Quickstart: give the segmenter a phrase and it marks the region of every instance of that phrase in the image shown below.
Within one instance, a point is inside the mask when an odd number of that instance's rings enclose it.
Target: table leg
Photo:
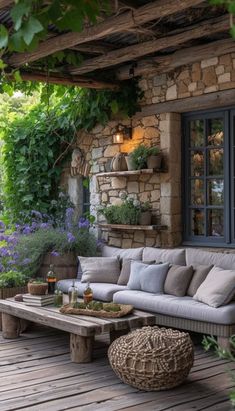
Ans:
[[[94,337],[88,337],[76,335],[71,333],[70,336],[70,347],[71,361],[77,363],[84,363],[91,362],[92,358],[92,351],[93,347]]]
[[[3,338],[8,339],[13,339],[19,337],[21,328],[21,325],[20,318],[15,317],[11,315],[4,313],[2,313],[2,332]]]
[[[125,328],[127,329],[115,330],[110,331],[110,343],[114,342],[113,341],[121,336],[122,336],[128,333],[130,330],[129,328]]]

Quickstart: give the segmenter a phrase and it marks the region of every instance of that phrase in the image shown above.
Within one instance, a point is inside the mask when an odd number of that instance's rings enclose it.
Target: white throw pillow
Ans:
[[[197,291],[193,298],[198,301],[202,302],[208,305],[216,308],[220,306],[228,304],[232,299],[234,295],[235,291],[235,270],[225,270],[216,266],[211,269],[206,278],[200,286]]]

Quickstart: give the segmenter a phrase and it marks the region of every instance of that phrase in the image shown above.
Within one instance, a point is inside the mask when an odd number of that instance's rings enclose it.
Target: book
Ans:
[[[54,295],[49,294],[45,295],[38,295],[24,294],[23,296],[23,300],[27,300],[40,301],[44,301],[53,300],[54,296]]]
[[[49,305],[52,305],[53,303],[53,301],[36,302],[34,301],[23,301],[25,305],[30,306],[41,307]]]

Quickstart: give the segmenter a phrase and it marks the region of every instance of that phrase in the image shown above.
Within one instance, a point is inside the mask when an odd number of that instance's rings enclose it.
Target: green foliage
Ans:
[[[205,350],[205,351],[209,351],[211,348],[220,359],[226,359],[230,361],[235,362],[235,354],[234,356],[235,348],[235,335],[232,335],[229,340],[231,346],[231,350],[226,350],[219,346],[217,340],[212,336],[204,336],[203,339],[202,344]],[[234,408],[235,406],[235,389],[230,392],[230,400]],[[235,375],[234,371],[231,371],[230,374],[233,381],[234,383],[235,379]]]
[[[133,163],[134,167],[136,170],[143,169],[147,168],[147,160],[149,156],[156,155],[160,153],[160,149],[157,147],[148,147],[143,144],[142,144],[138,146],[128,155],[130,156]]]
[[[235,14],[235,0],[209,0],[209,2],[212,6],[213,5],[220,7],[225,7],[230,15],[233,17]],[[230,33],[233,38],[235,38],[235,25],[233,22],[233,18],[232,18],[230,20]]]
[[[29,282],[33,284],[46,284],[46,283],[45,279],[41,278],[37,278],[33,279],[30,279]]]
[[[50,213],[51,201],[56,201],[59,193],[59,183],[65,160],[70,153],[70,146],[76,139],[76,132],[81,129],[90,130],[98,123],[105,124],[112,116],[112,103],[115,99],[118,106],[118,111],[123,115],[130,116],[138,110],[138,99],[141,93],[135,81],[130,81],[119,91],[101,91],[71,88],[67,89],[59,86],[51,88],[52,93],[49,98],[44,88],[41,91],[41,102],[30,109],[27,107],[29,113],[21,117],[25,110],[16,105],[18,99],[14,98],[14,112],[11,103],[7,101],[9,107],[5,110],[0,108],[0,119],[1,135],[4,143],[2,149],[3,190],[4,201],[9,214],[16,220],[21,210],[39,210],[44,213]],[[22,82],[22,89],[27,91]],[[29,94],[33,92],[28,89]]]
[[[140,213],[141,211],[139,205],[135,205],[135,203],[133,199],[127,199],[120,205],[113,205],[106,207],[101,208],[100,207],[99,212],[104,215],[107,221],[107,223],[112,224],[130,224],[135,225],[139,223]]]
[[[7,288],[18,287],[26,285],[27,283],[28,278],[23,273],[14,271],[10,271],[8,272],[7,272],[0,274],[0,288]]]

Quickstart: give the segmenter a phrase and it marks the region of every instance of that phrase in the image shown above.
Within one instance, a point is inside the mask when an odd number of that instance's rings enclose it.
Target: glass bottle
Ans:
[[[83,299],[85,304],[87,304],[93,300],[93,292],[90,286],[90,283],[88,282],[83,294]]]
[[[75,288],[75,280],[73,280],[72,284],[69,288],[68,290],[69,304],[71,304],[72,299],[72,295]]]
[[[54,266],[52,263],[49,268],[49,270],[47,274],[48,291],[48,294],[54,294],[56,285],[56,276],[54,270]]]
[[[63,304],[63,294],[61,290],[60,289],[56,289],[55,291],[54,298],[54,306],[57,307],[61,307]]]
[[[77,290],[76,286],[74,286],[72,291],[71,298],[71,305],[73,305],[77,303],[78,297],[78,288]]]

